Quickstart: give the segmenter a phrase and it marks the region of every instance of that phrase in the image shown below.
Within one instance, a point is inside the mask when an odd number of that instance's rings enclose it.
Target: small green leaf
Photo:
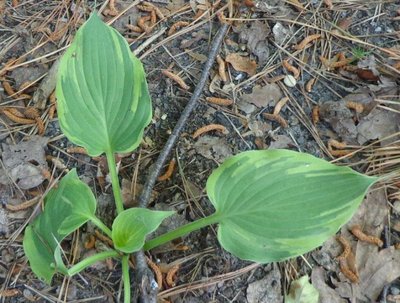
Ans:
[[[115,248],[125,253],[131,253],[137,251],[143,247],[146,236],[150,233],[156,230],[164,219],[175,213],[172,211],[156,211],[140,208],[131,208],[120,213],[114,221],[112,227],[112,238]]]
[[[229,159],[213,172],[207,182],[207,193],[217,212],[211,218],[220,223],[218,231],[218,240],[225,249],[242,259],[263,263],[283,260],[303,254],[319,246],[349,220],[361,202],[367,190],[378,179],[360,174],[347,167],[340,167],[307,154],[284,150],[269,150],[267,151],[252,151],[244,152]]]
[[[102,22],[94,12],[89,19],[78,31],[71,45],[61,59],[56,90],[59,122],[62,130],[69,140],[87,149],[89,155],[96,156],[106,152],[128,152],[136,148],[140,142],[145,128],[151,120],[151,103],[144,72],[142,64],[132,53],[126,41],[116,30]]]
[[[96,202],[92,192],[86,184],[79,180],[75,169],[69,172],[60,182],[57,188],[52,189],[46,197],[44,211],[26,228],[23,243],[24,250],[33,271],[37,276],[43,279],[49,284],[56,271],[56,268],[63,269],[63,264],[60,263],[61,257],[61,252],[59,248],[59,244],[66,236],[85,223],[94,215],[96,207]]]
[[[308,276],[304,276],[292,282],[290,286],[289,293],[285,298],[285,303],[318,303],[319,299],[319,293],[314,287],[308,280]]]

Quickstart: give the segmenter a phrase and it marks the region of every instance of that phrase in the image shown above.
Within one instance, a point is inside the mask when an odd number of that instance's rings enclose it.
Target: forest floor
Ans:
[[[155,209],[174,210],[178,213],[161,226],[164,231],[212,213],[213,209],[205,194],[205,182],[213,170],[228,157],[245,150],[283,148],[309,153],[370,175],[381,175],[397,171],[400,160],[400,100],[398,83],[400,74],[400,1],[352,0],[306,0],[224,1],[195,0],[111,1],[0,0],[0,141],[1,145],[0,188],[0,286],[0,302],[119,302],[122,288],[120,264],[112,261],[97,264],[71,279],[57,274],[51,286],[45,284],[32,273],[22,248],[24,229],[40,207],[53,179],[64,175],[67,170],[76,167],[81,178],[97,193],[100,215],[111,224],[113,199],[105,158],[92,159],[66,139],[59,128],[54,93],[56,70],[55,63],[72,40],[77,30],[94,10],[125,37],[144,65],[153,104],[153,118],[140,147],[132,153],[120,156],[120,174],[125,206],[135,206],[142,187],[151,168],[197,84],[212,41],[222,22],[231,24],[198,105],[170,157],[176,163],[171,175],[156,183],[150,206]],[[288,261],[265,265],[243,262],[223,250],[217,242],[215,228],[206,228],[185,237],[178,243],[153,250],[146,255],[163,271],[164,281],[158,297],[161,302],[227,302],[272,303],[283,302],[292,281],[308,274],[323,303],[370,302],[400,302],[400,249],[400,204],[399,177],[395,176],[386,183],[378,185],[369,193],[353,218],[338,233],[347,241],[353,256],[348,268],[340,267],[337,257],[343,252],[343,245],[334,236],[313,252]],[[92,254],[106,244],[96,237],[94,228],[89,223],[64,242],[73,261]],[[349,230],[359,224],[366,234],[384,241],[381,248],[357,238]],[[224,131],[210,131],[193,140],[194,131],[211,124],[223,125]],[[164,279],[171,268],[178,268],[172,284]],[[162,70],[170,70],[184,85],[165,75]],[[162,13],[156,16],[153,5]]]

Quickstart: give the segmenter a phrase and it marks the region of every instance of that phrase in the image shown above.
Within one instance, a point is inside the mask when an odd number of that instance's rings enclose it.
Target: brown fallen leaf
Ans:
[[[247,26],[247,24],[243,24],[237,28],[235,26],[233,30],[239,34],[239,43],[246,43],[248,49],[252,54],[256,56],[260,65],[266,63],[269,57],[268,38],[270,34],[270,29],[268,23],[264,23],[260,21],[255,21],[250,23],[250,27]]]
[[[275,106],[277,102],[281,99],[283,95],[279,85],[275,83],[270,83],[272,84],[267,84],[263,86],[256,85],[251,93],[242,95],[241,100],[248,103],[253,104],[259,108],[263,108],[270,105]]]
[[[45,180],[44,171],[48,170],[48,166],[45,157],[45,153],[44,149],[48,143],[48,138],[36,136],[32,136],[30,140],[21,142],[15,145],[9,145],[3,144],[3,149],[2,158],[4,166],[4,169],[0,169],[0,183],[5,185],[14,182],[22,189],[29,189],[38,186]]]
[[[347,303],[348,301],[342,298],[341,297],[334,289],[329,286],[328,285],[326,281],[328,280],[326,272],[322,267],[314,267],[312,271],[311,277],[312,285],[318,290],[320,298],[319,297],[319,302],[323,303],[327,302],[332,303]]]
[[[400,129],[400,125],[399,120],[400,116],[398,113],[380,108],[374,108],[366,117],[361,118],[357,126],[357,133],[358,131],[357,139],[358,143],[362,145],[369,140],[382,139],[386,137],[399,131]],[[397,140],[397,137],[394,137],[390,140]]]
[[[229,54],[226,58],[225,61],[231,64],[234,69],[241,72],[244,72],[250,75],[254,75],[256,71],[257,65],[257,63],[253,60],[247,57],[243,57],[236,53],[231,53],[233,54]]]
[[[350,240],[353,251],[355,255],[355,263],[359,277],[359,283],[351,284],[340,272],[339,277],[340,281],[330,280],[335,287],[334,291],[343,298],[349,298],[353,302],[378,302],[376,301],[384,286],[400,276],[400,252],[393,247],[381,250],[375,245],[357,240],[349,231],[350,227],[356,224],[361,225],[367,234],[380,237],[384,226],[388,224],[387,219],[389,210],[387,205],[385,189],[380,189],[369,193],[352,218],[341,230],[341,235]],[[339,245],[334,246],[329,239],[324,244],[321,250],[333,257],[340,255]],[[328,300],[323,302],[334,302]],[[327,290],[331,293],[333,291]]]
[[[270,303],[275,303],[282,302],[283,300],[281,292],[281,275],[279,269],[276,264],[273,264],[271,270],[267,272],[263,278],[254,282],[250,283],[247,288],[246,293],[247,302]]]
[[[125,179],[126,178],[122,179],[121,187],[122,199],[125,207],[135,207],[138,205],[138,201],[139,197],[142,192],[143,188],[143,185],[139,183],[133,184],[132,184],[131,180]],[[153,190],[151,194],[150,201],[151,202],[155,200],[158,196],[158,192],[154,190]]]

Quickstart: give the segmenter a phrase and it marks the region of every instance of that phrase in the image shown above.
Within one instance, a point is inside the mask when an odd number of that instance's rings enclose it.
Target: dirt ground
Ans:
[[[371,191],[354,217],[338,232],[345,240],[344,247],[334,236],[316,250],[298,258],[275,264],[259,265],[239,260],[219,247],[215,228],[206,228],[191,234],[170,245],[153,250],[146,255],[163,271],[164,280],[159,295],[159,302],[226,302],[283,303],[291,282],[307,274],[313,286],[318,290],[321,303],[370,302],[400,302],[400,202],[398,166],[400,155],[399,135],[400,1],[338,0],[263,1],[155,0],[137,5],[140,1],[0,0],[0,141],[1,145],[0,188],[0,233],[0,297],[3,302],[119,302],[122,288],[120,264],[112,261],[97,264],[71,279],[57,274],[50,286],[39,280],[31,271],[22,250],[23,229],[40,207],[42,199],[55,179],[76,166],[79,175],[97,194],[99,214],[109,225],[113,219],[113,200],[105,157],[92,159],[74,146],[63,136],[58,124],[54,93],[55,63],[72,40],[77,29],[94,9],[125,37],[145,67],[153,105],[153,118],[140,147],[134,152],[120,157],[120,172],[123,195],[127,207],[135,206],[142,187],[151,168],[197,84],[212,41],[222,21],[230,24],[202,96],[170,157],[176,163],[171,177],[156,183],[150,206],[155,209],[174,210],[178,213],[162,225],[160,233],[211,213],[212,207],[205,194],[205,182],[213,170],[228,157],[244,150],[282,148],[306,152],[371,175],[394,174],[388,180]],[[106,244],[96,235],[94,226],[88,224],[63,242],[63,248],[75,262],[102,249]],[[368,236],[383,241],[380,247],[357,238],[349,230],[359,224]],[[193,140],[192,136],[200,127],[218,123],[224,131],[210,131]],[[353,257],[347,268],[340,266],[338,257],[347,244]],[[163,69],[173,72],[187,87],[162,74]],[[148,20],[154,5],[164,17],[157,16],[154,24]],[[165,278],[173,267],[178,268],[171,284]],[[224,99],[217,102],[209,97]]]

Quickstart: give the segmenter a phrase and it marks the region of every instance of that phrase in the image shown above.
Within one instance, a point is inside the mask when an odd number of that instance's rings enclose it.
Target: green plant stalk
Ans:
[[[124,289],[124,302],[126,303],[130,303],[131,301],[130,296],[131,298],[131,289],[129,271],[129,256],[128,254],[122,256],[122,270]]]
[[[178,238],[183,236],[191,232],[202,228],[207,226],[218,222],[220,218],[216,213],[209,216],[195,221],[182,226],[174,230],[157,237],[146,242],[143,248],[145,251],[149,250]]]
[[[120,253],[114,250],[109,250],[91,256],[86,258],[78,263],[74,265],[69,269],[68,270],[68,275],[71,276],[75,275],[89,266],[99,261],[106,260],[104,259],[111,258],[115,258],[120,257]]]
[[[106,154],[107,162],[110,174],[115,203],[118,215],[119,214],[124,210],[122,199],[121,190],[117,173],[115,160],[113,152],[107,151]]]
[[[110,238],[112,239],[112,233],[111,229],[106,226],[100,219],[94,216],[92,217],[90,217],[91,222],[94,224]]]

